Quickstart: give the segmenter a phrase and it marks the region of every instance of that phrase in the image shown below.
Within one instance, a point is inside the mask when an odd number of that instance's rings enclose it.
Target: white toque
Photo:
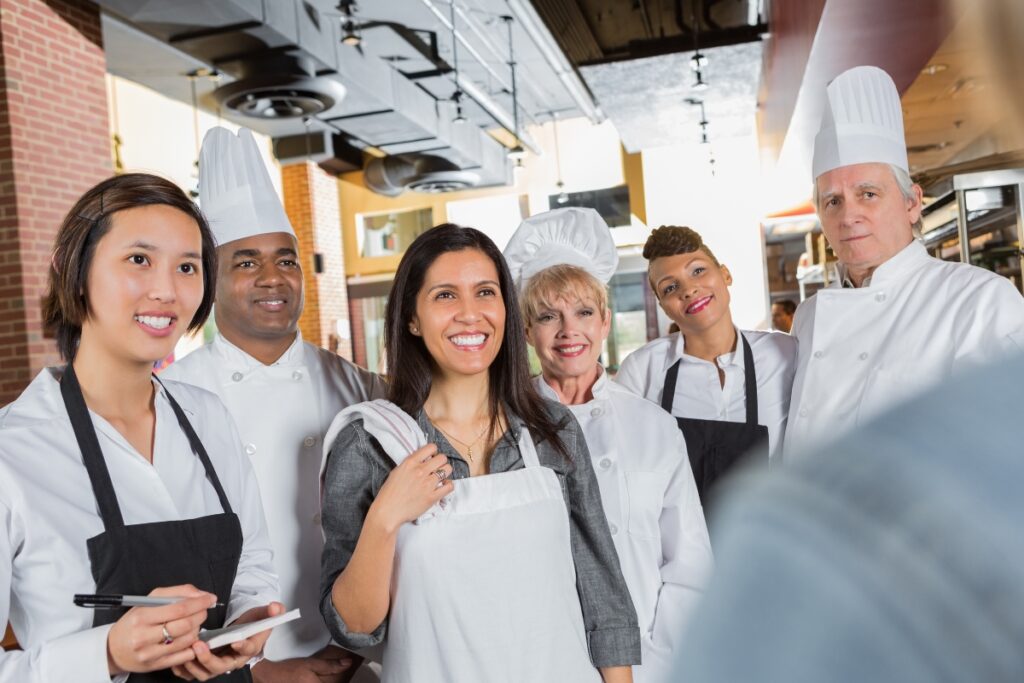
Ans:
[[[909,172],[900,96],[891,77],[884,70],[871,66],[859,66],[843,72],[828,85],[825,108],[820,129],[815,139],[812,168],[814,179],[827,172],[841,167],[863,163],[877,162],[895,165]]]
[[[618,262],[618,253],[609,227],[597,211],[587,208],[560,208],[535,215],[522,222],[504,250],[504,255],[517,286],[521,289],[528,280],[541,271],[556,265],[570,265],[580,267],[606,285],[615,272]]]
[[[271,180],[266,166],[251,131],[241,127],[237,136],[225,127],[214,127],[204,136],[199,161],[199,181],[200,205],[209,222],[218,245],[261,234],[280,232],[295,234]]]

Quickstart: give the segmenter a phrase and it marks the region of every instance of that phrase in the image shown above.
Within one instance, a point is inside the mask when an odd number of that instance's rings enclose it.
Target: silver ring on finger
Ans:
[[[162,643],[164,645],[170,645],[174,639],[169,632],[166,627],[166,623],[162,625],[162,634],[163,638]]]
[[[437,478],[439,484],[443,484],[447,477],[447,474],[443,468],[439,468],[435,470],[434,469],[433,473]]]

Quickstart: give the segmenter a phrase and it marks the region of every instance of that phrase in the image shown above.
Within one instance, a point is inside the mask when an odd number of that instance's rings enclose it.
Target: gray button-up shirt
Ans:
[[[550,415],[561,426],[559,434],[572,459],[567,461],[548,441],[535,442],[540,463],[556,472],[570,516],[571,547],[591,661],[597,667],[640,665],[640,634],[636,614],[622,574],[603,509],[598,485],[581,428],[570,412],[558,403],[544,401]],[[360,419],[343,428],[332,446],[326,470],[322,506],[322,522],[326,539],[322,557],[321,612],[336,642],[353,649],[379,644],[385,637],[387,620],[370,634],[350,632],[332,604],[332,590],[336,577],[344,570],[352,556],[367,512],[394,464],[374,438],[366,432]],[[524,423],[516,416],[508,415],[509,428],[494,448],[490,462],[491,474],[524,468],[517,443]],[[450,460],[454,480],[470,476],[468,464],[420,410],[416,420],[426,436]]]

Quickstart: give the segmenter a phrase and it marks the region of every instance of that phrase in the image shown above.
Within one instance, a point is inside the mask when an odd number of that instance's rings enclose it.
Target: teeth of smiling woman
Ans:
[[[135,316],[136,320],[146,325],[155,329],[163,329],[167,327],[171,324],[172,319],[169,317],[143,316]]]
[[[558,350],[564,353],[577,353],[583,349],[583,345],[577,345],[575,346],[563,347]]]
[[[483,344],[486,337],[482,333],[477,335],[469,335],[455,336],[450,339],[458,346],[477,346]]]

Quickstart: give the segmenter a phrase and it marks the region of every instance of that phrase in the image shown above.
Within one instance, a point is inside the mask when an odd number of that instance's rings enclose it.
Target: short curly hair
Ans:
[[[703,251],[713,262],[717,267],[721,264],[704,242],[700,234],[689,227],[663,225],[652,232],[645,243],[642,254],[644,258],[650,262],[658,258]]]

